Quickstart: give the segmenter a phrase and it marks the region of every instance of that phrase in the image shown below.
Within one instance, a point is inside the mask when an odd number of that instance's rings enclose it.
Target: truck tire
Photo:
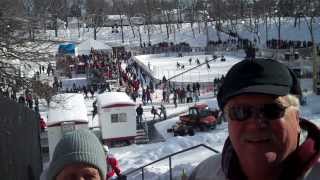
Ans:
[[[217,124],[221,124],[223,120],[221,119],[223,118],[219,117],[217,119]]]
[[[182,131],[180,131],[179,135],[181,136],[185,136],[186,135],[186,131],[184,130]]]
[[[211,125],[210,129],[216,129],[216,124],[212,124],[214,125]]]

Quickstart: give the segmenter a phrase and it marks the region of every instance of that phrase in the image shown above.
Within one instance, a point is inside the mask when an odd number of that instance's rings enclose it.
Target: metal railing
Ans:
[[[212,148],[204,144],[200,144],[180,151],[174,153],[161,158],[157,160],[147,164],[138,168],[125,173],[123,174],[127,176],[131,174],[140,170],[141,170],[142,174],[141,179],[144,180],[144,170],[146,167],[156,163],[163,160],[168,159],[169,159],[169,174],[170,180],[174,179],[173,178],[172,171],[172,157],[179,154],[195,149],[201,147],[207,148],[209,150],[216,153],[220,153],[219,151]]]

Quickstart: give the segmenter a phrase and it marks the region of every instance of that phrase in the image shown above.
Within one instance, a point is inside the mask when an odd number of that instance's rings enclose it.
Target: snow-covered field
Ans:
[[[134,57],[141,62],[147,67],[151,66],[149,67],[154,77],[158,79],[162,79],[164,75],[168,79],[176,75],[194,67],[197,66],[196,59],[199,59],[200,63],[204,63],[205,59],[209,60],[213,59],[211,55],[186,55],[182,57],[167,56],[164,54],[158,54],[154,55],[142,55]],[[231,66],[240,61],[239,57],[229,56],[225,56],[226,62],[221,62],[220,57],[215,61],[209,61],[210,69],[208,69],[206,64],[194,69],[172,79],[171,81],[184,82],[213,82],[214,78],[219,78],[227,72]],[[177,63],[184,65],[185,69],[177,68]],[[189,58],[193,59],[191,63],[189,63]]]

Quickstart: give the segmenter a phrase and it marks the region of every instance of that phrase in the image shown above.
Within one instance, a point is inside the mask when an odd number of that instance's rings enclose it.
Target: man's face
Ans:
[[[282,97],[278,98],[267,95],[243,95],[237,96],[228,101],[228,102],[224,108],[225,113],[229,123],[229,131],[230,139],[240,161],[241,165],[249,168],[253,168],[259,171],[259,168],[267,168],[275,166],[285,159],[288,155],[296,149],[298,142],[298,135],[300,131],[298,111],[293,106],[289,106],[288,102]],[[252,111],[252,115],[242,121],[228,117],[228,109],[235,107],[244,107],[242,106],[251,107],[256,107],[256,111]],[[258,111],[260,107],[270,107],[268,106],[262,106],[266,104],[271,105],[276,103],[284,106],[281,117],[270,119],[266,118]],[[265,108],[271,113],[270,109],[276,109],[274,108]]]
[[[67,166],[57,175],[56,180],[102,180],[100,176],[99,171],[95,168],[91,166],[84,164],[73,164]]]

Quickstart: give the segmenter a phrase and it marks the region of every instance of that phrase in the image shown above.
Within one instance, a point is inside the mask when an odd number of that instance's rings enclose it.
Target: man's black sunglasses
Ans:
[[[239,105],[233,106],[226,108],[225,113],[228,119],[238,121],[244,121],[252,117],[253,116],[263,118],[269,120],[279,119],[280,118],[284,116],[287,107],[279,103],[271,103],[267,104],[264,104],[260,106],[244,105]]]

